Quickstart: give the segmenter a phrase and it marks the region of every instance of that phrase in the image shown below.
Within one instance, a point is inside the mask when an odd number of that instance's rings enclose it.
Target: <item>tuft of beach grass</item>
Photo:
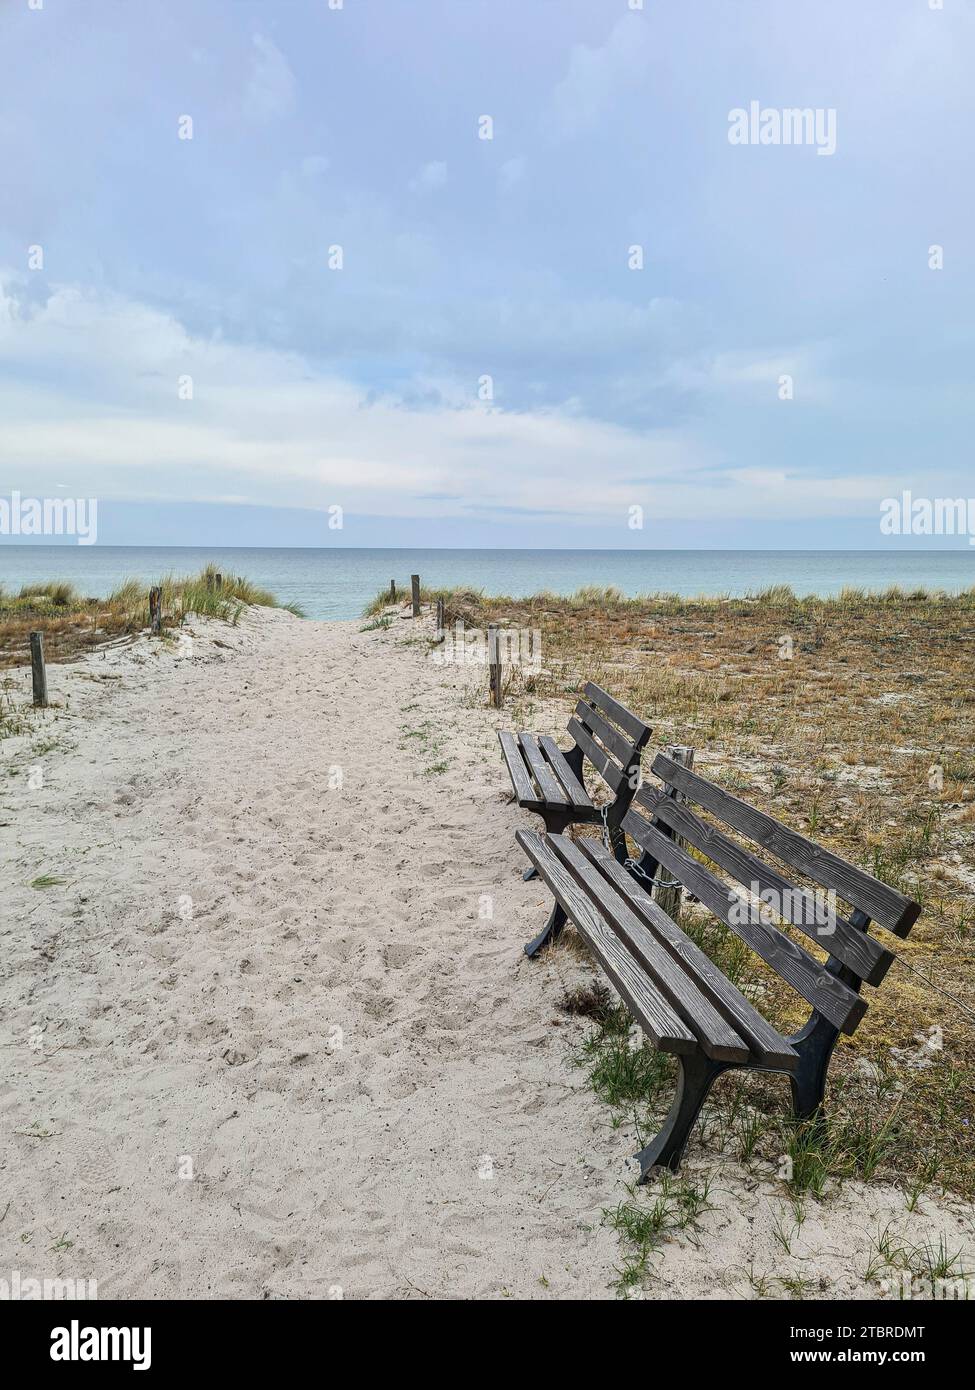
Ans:
[[[36,582],[23,586],[15,597],[0,589],[0,668],[24,663],[29,631],[43,631],[47,658],[51,661],[66,661],[102,644],[138,634],[149,626],[149,585],[130,578],[104,598],[83,597],[72,584],[62,581]],[[236,624],[245,606],[282,607],[299,618],[305,615],[298,604],[281,605],[274,594],[239,575],[224,572],[218,589],[216,564],[209,564],[198,574],[187,576],[166,575],[155,582],[162,592],[163,631],[177,627],[192,613]]]

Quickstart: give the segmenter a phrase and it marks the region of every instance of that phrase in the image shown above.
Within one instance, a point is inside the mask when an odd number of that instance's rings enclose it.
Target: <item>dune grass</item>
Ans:
[[[149,624],[148,585],[131,578],[104,598],[83,597],[69,582],[55,580],[24,585],[15,596],[0,589],[0,668],[24,664],[30,630],[44,631],[47,659],[62,662],[107,642],[123,640],[145,630]],[[299,617],[304,616],[298,604],[280,605],[273,594],[239,575],[223,573],[219,589],[216,582],[217,568],[211,564],[198,574],[187,576],[166,575],[156,582],[162,591],[163,634],[181,625],[190,613],[236,623],[246,606],[284,607]]]
[[[923,914],[907,941],[892,943],[899,957],[879,989],[864,988],[870,1010],[855,1036],[841,1039],[831,1067],[830,1124],[824,1136],[783,1130],[788,1088],[768,1077],[721,1078],[705,1115],[705,1132],[721,1147],[791,1157],[798,1187],[816,1189],[829,1176],[892,1177],[911,1191],[924,1184],[975,1193],[975,853],[975,683],[975,588],[959,594],[893,587],[876,593],[849,587],[831,598],[798,596],[786,585],[748,595],[688,598],[668,593],[629,598],[599,588],[516,599],[463,592],[446,597],[447,618],[481,629],[491,622],[542,631],[542,670],[505,669],[505,724],[553,733],[565,747],[565,724],[586,678],[595,680],[654,727],[650,751],[672,743],[692,745],[705,775],[922,903]],[[762,1012],[787,1033],[801,1025],[808,1011],[799,997],[729,932],[691,905],[683,925],[736,983],[761,1002]],[[636,1080],[645,1112],[670,1102],[658,1062],[625,1056],[613,1029],[602,1030],[602,1041],[586,1065],[607,1099]]]
[[[391,604],[388,584],[379,590],[375,597],[364,606],[361,616],[368,618],[381,616],[385,610],[393,607],[400,608],[411,603],[411,588],[409,579],[404,583],[396,580],[396,604]],[[483,596],[480,590],[467,589],[459,590],[446,587],[431,587],[420,584],[420,602],[424,605],[434,605],[440,597],[446,600],[462,597],[473,603],[482,601]]]

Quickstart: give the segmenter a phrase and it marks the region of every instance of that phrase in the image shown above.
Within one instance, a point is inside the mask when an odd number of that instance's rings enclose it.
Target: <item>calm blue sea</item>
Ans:
[[[0,544],[0,584],[9,591],[31,581],[69,579],[85,594],[102,597],[131,576],[148,584],[166,573],[195,573],[211,560],[224,572],[236,572],[273,591],[283,602],[296,601],[314,618],[354,618],[391,577],[408,587],[411,572],[432,586],[461,585],[519,597],[545,589],[568,594],[585,585],[615,585],[629,595],[658,591],[697,594],[744,594],[778,583],[790,584],[798,594],[834,594],[847,584],[878,589],[892,584],[959,590],[975,586],[975,550],[872,552],[842,551],[624,550],[464,550],[133,547]]]

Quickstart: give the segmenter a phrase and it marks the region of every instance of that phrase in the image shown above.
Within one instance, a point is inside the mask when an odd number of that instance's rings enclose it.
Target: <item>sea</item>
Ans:
[[[567,595],[584,586],[615,586],[628,596],[666,591],[683,595],[745,595],[776,584],[790,585],[798,595],[838,593],[845,585],[879,590],[895,584],[956,592],[975,586],[975,550],[815,551],[684,550],[285,548],[161,547],[0,544],[0,585],[9,594],[28,582],[70,580],[84,596],[103,597],[129,577],[149,585],[165,575],[192,574],[211,562],[224,573],[236,573],[273,592],[282,602],[298,602],[309,618],[352,620],[391,579],[408,591],[411,573],[431,587],[459,586],[518,597],[545,590]]]

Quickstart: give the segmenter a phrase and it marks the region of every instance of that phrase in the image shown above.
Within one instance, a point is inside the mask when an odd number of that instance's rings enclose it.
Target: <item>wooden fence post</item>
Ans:
[[[502,669],[500,657],[498,633],[498,625],[490,624],[487,631],[489,673],[489,689],[491,703],[497,708],[502,708]]]
[[[674,887],[658,885],[655,890],[656,901],[667,914],[676,920],[680,912],[682,890],[680,884]],[[677,745],[667,747],[667,754],[676,763],[689,770],[693,768],[695,751],[693,747]],[[685,841],[670,828],[659,824],[656,829],[669,838],[673,838],[679,846],[684,847]],[[660,864],[656,871],[656,877],[672,877],[669,871]],[[670,794],[677,796],[676,789]],[[679,800],[684,801],[684,797],[679,795]]]
[[[151,632],[157,634],[161,632],[162,612],[162,591],[160,586],[153,586],[149,592],[149,611]]]
[[[390,579],[389,600],[390,604],[395,604],[397,600],[397,596],[396,583],[394,579]]]
[[[438,640],[442,640],[444,631],[445,620],[444,605],[444,599],[439,596],[437,600],[436,617],[436,629]]]
[[[215,575],[215,587],[218,592],[222,589],[222,575],[219,571]]]
[[[35,706],[43,708],[48,707],[48,694],[43,641],[43,632],[37,631],[29,634],[31,658],[33,702]]]
[[[420,580],[419,576],[414,574],[411,578],[412,604],[412,618],[420,617]]]

